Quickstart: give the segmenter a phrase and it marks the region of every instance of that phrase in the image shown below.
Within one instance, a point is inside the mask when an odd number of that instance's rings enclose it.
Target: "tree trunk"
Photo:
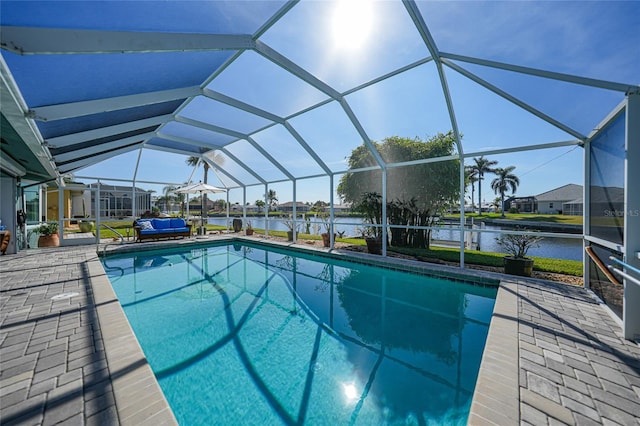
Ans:
[[[478,192],[479,196],[478,200],[479,200],[478,210],[478,214],[481,215],[482,213],[481,211],[482,207],[481,188],[481,183],[483,176],[482,174],[479,175],[478,186]]]
[[[473,206],[475,194],[475,186],[473,182],[471,185],[472,191],[472,195],[471,199],[472,209],[471,209],[473,212]]]
[[[205,217],[207,217],[208,219],[207,197],[206,193],[202,192],[202,198],[203,204],[201,214],[201,225],[203,228],[206,226]],[[207,163],[205,161],[204,166],[204,184],[206,185],[208,182],[208,170],[209,168]]]

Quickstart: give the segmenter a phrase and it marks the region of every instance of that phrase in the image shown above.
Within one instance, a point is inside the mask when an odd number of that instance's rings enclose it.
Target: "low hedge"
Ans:
[[[583,276],[583,265],[582,261],[560,259],[531,256],[534,260],[534,270],[545,272],[549,272],[577,276]],[[390,251],[413,256],[433,258],[451,262],[459,262],[459,250],[456,248],[440,247],[432,247],[429,249],[420,249],[393,247],[389,247]],[[470,264],[495,267],[502,267],[503,263],[504,253],[489,252],[465,250],[465,262]]]

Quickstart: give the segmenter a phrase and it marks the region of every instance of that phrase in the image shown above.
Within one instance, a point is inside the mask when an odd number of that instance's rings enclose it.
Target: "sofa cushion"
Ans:
[[[155,229],[151,228],[153,229],[141,229],[140,234],[143,235],[151,235],[164,233],[166,231],[162,230]]]
[[[169,231],[173,233],[184,233],[189,232],[189,228],[185,226],[186,227],[184,227],[171,228],[167,230],[165,231]]]
[[[141,229],[141,231],[148,230],[153,230],[154,228],[151,221],[147,220],[140,220],[138,221],[137,222],[137,227],[138,225]]]
[[[181,228],[186,227],[186,224],[183,218],[171,218],[170,221],[170,227],[173,228]]]
[[[159,229],[159,230],[171,228],[171,219],[153,219],[153,225],[154,229]]]

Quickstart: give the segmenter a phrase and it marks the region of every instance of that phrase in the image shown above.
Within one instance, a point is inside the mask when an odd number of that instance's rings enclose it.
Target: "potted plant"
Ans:
[[[323,246],[326,247],[330,247],[331,238],[330,237],[330,229],[329,216],[326,214],[322,214],[318,216],[321,219],[324,230],[324,232],[320,234],[323,240]],[[335,240],[335,232],[334,234],[334,242]]]
[[[36,230],[40,235],[38,242],[38,247],[55,247],[59,246],[58,225],[57,223],[46,223],[39,226]]]
[[[526,257],[528,250],[533,247],[538,247],[538,242],[544,238],[533,235],[523,235],[507,234],[495,239],[497,243],[510,255],[503,258],[504,272],[507,274],[531,277],[534,260]]]
[[[253,235],[254,231],[252,227],[251,221],[249,220],[248,219],[246,223],[246,227],[245,231],[247,236],[249,236]]]
[[[79,227],[80,231],[84,233],[88,233],[92,231],[94,225],[92,221],[82,220],[79,223]],[[87,218],[89,217],[86,213],[85,202],[84,197],[82,200],[83,218]]]
[[[367,227],[365,231],[365,240],[367,247],[368,252],[371,254],[382,254],[382,238],[380,229],[373,227]]]
[[[292,217],[290,214],[283,222],[288,229],[287,233],[288,241],[293,241],[293,232],[295,228],[296,234],[298,231],[298,225]]]
[[[364,214],[365,216],[365,222],[374,225],[382,225],[382,197],[380,194],[373,192],[367,192],[369,193],[364,193],[362,198],[356,206],[356,210]],[[368,252],[372,254],[382,254],[382,227],[378,226],[368,226],[365,230],[365,240],[367,244]]]

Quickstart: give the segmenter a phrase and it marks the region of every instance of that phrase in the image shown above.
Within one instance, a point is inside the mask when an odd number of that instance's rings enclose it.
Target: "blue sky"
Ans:
[[[628,84],[640,84],[640,2],[417,2],[439,51]],[[355,35],[336,27],[341,19],[334,2],[302,1],[261,37],[262,41],[336,89],[342,92],[430,55],[401,2],[365,2],[347,26],[357,28],[358,40],[350,41]],[[432,61],[346,96],[347,101],[370,139],[377,140],[393,135],[425,138],[452,128],[437,70]],[[469,80],[446,66],[445,74],[465,152],[565,141],[575,138]],[[457,62],[462,67],[586,135],[624,98],[624,94]],[[206,87],[285,117],[324,100],[326,96],[254,52],[247,51],[221,73]],[[568,183],[582,183],[583,148],[570,147],[488,156],[503,167],[514,166],[522,181],[517,195],[535,195]],[[288,122],[333,171],[344,170],[346,157],[362,140],[339,105],[333,101]],[[320,173],[322,169],[302,150],[287,130],[278,125],[253,134],[253,139],[296,176]],[[183,156],[144,149],[136,179],[178,183],[185,182],[192,173]],[[264,125],[263,121],[202,98],[181,112],[183,116],[204,120],[250,134]],[[136,150],[77,172],[81,176],[132,177],[138,155]],[[251,168],[268,179],[279,179],[283,174],[268,164],[246,141],[228,148]],[[299,201],[329,200],[329,178],[299,179],[296,194]],[[293,199],[291,182],[272,184],[281,202]],[[248,182],[256,180],[228,158],[222,166]],[[264,185],[247,188],[248,203],[263,197]],[[210,175],[210,184],[233,185],[229,178]],[[489,188],[490,175],[483,186],[483,198],[490,202],[495,196]],[[242,202],[242,190],[230,191],[231,202]],[[163,185],[137,185],[161,191]],[[260,3],[266,14],[272,13],[268,3]],[[201,168],[194,175],[195,181],[202,179]],[[181,130],[168,127],[167,133]]]

